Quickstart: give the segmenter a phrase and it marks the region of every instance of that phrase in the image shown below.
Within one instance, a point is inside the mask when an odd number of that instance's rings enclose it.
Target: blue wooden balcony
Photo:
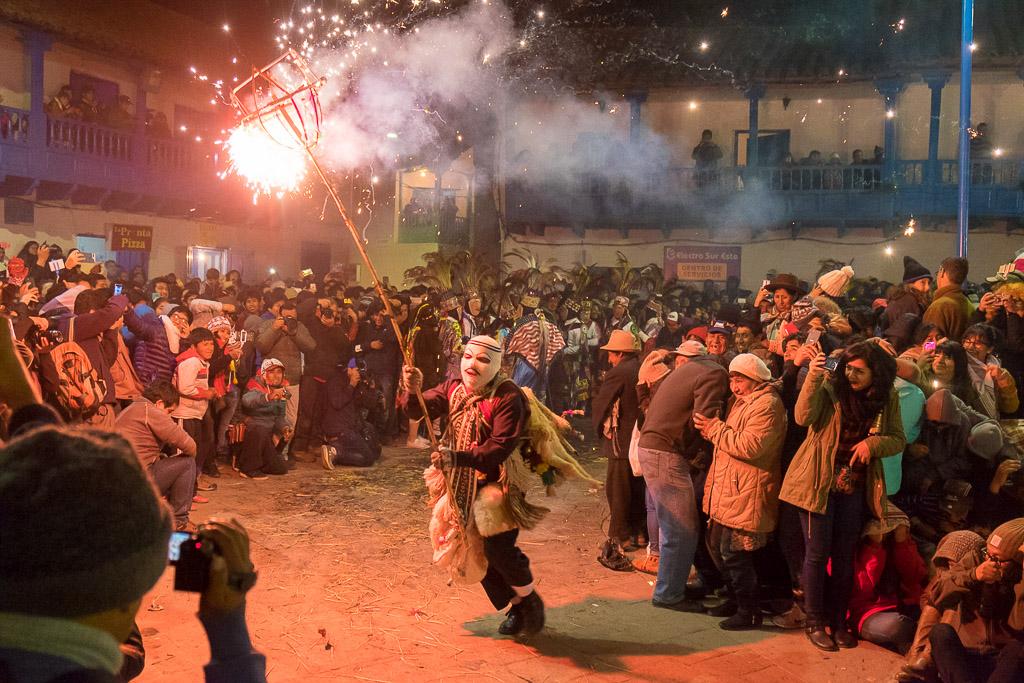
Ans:
[[[217,174],[221,150],[211,142],[179,141],[142,135],[133,130],[116,129],[71,119],[42,116],[43,135],[36,129],[28,111],[0,105],[0,196],[32,196],[39,201],[71,200],[72,204],[95,205],[104,209],[195,218],[234,220],[249,206],[248,195],[234,179],[221,180]]]
[[[742,224],[758,228],[784,224],[843,228],[861,225],[893,227],[910,217],[953,218],[957,215],[958,169],[956,160],[898,160],[889,171],[882,165],[840,166],[723,167],[713,172],[698,173],[692,168],[670,168],[663,174],[643,178],[643,183],[598,173],[576,173],[566,183],[550,184],[511,182],[507,185],[506,212],[511,230],[564,225],[580,232],[587,228],[616,228],[624,233],[636,228],[670,229]],[[971,169],[970,214],[978,217],[1024,219],[1024,194],[1022,190],[1021,159],[994,159],[974,162]]]

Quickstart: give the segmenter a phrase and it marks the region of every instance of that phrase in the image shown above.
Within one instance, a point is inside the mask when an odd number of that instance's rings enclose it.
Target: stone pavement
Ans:
[[[657,609],[650,605],[653,576],[608,571],[596,561],[607,511],[603,491],[570,482],[554,498],[544,498],[540,487],[530,497],[553,510],[536,530],[521,534],[521,547],[531,558],[538,590],[548,605],[546,629],[527,643],[496,634],[503,615],[494,612],[479,586],[448,586],[442,572],[430,564],[425,491],[419,474],[428,459],[423,452],[387,448],[382,461],[370,469],[325,471],[315,464],[304,464],[288,475],[258,482],[223,474],[209,504],[192,515],[197,522],[213,514],[237,515],[250,532],[260,578],[248,601],[248,621],[255,646],[268,656],[269,681],[506,681],[511,682],[616,681],[887,681],[898,668],[900,657],[870,645],[829,655],[813,649],[801,632],[783,632],[770,626],[754,632],[730,633],[719,630],[716,618]],[[144,601],[138,619],[147,646],[147,667],[139,682],[199,681],[210,653],[195,616],[198,596],[172,592],[170,569]],[[580,458],[593,474],[603,478],[603,463],[590,452]]]

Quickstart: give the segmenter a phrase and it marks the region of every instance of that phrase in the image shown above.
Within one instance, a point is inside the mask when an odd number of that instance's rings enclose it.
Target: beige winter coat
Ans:
[[[703,508],[711,519],[726,527],[749,532],[769,532],[775,529],[778,516],[778,496],[781,483],[780,457],[787,426],[786,412],[778,391],[777,383],[765,383],[748,396],[733,401],[725,421],[714,422],[708,433],[708,439],[714,446],[713,460],[704,490]]]

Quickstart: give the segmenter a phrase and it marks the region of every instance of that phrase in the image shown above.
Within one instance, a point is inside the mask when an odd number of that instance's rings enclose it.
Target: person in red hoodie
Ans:
[[[909,518],[889,502],[884,520],[871,519],[865,525],[855,563],[854,582],[849,603],[849,625],[856,625],[860,638],[905,656],[913,642],[920,610],[920,603],[928,577],[928,570],[911,537]]]

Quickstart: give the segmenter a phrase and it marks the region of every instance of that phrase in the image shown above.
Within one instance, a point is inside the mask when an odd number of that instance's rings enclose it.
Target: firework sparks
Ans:
[[[245,179],[247,185],[254,190],[254,197],[263,194],[298,191],[306,177],[307,159],[305,151],[281,145],[274,138],[274,126],[284,126],[272,119],[265,124],[268,129],[255,122],[241,125],[234,129],[224,146],[230,157],[229,169],[221,174],[222,178],[232,172]],[[285,134],[282,128],[279,134]]]

